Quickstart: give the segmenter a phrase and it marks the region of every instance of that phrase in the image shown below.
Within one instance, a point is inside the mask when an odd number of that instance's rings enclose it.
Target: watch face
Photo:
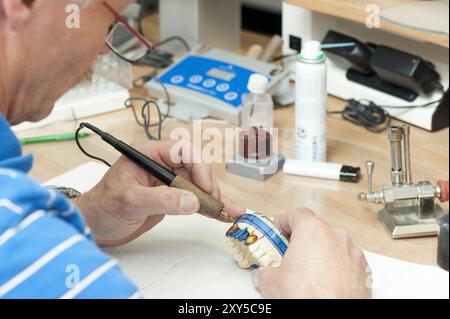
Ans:
[[[53,186],[49,186],[48,188],[53,189],[61,193],[62,193],[70,199],[75,198],[82,196],[82,193],[72,188],[68,187]]]

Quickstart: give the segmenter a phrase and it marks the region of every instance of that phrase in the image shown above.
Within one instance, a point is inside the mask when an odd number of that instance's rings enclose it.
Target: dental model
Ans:
[[[228,243],[235,259],[241,268],[245,269],[265,267],[280,267],[284,255],[288,247],[288,241],[275,226],[269,218],[256,213],[248,211],[247,214],[237,219],[233,225],[226,234]]]

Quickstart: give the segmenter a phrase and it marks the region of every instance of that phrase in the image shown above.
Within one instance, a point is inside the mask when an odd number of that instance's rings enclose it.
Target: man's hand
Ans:
[[[108,246],[122,245],[135,239],[155,226],[167,215],[188,215],[198,212],[200,205],[198,199],[190,192],[164,186],[152,176],[127,159],[122,157],[108,172],[100,183],[92,190],[78,199],[76,203],[82,212],[99,245]],[[192,164],[192,156],[189,144],[181,144],[177,142],[167,141],[162,142],[149,142],[138,144],[133,144],[133,147],[183,177],[192,181],[198,186],[225,204],[225,211],[232,217],[237,217],[245,213],[244,209],[234,204],[226,198],[222,197],[217,183],[212,174],[211,166],[206,164]]]
[[[371,271],[361,250],[353,245],[348,232],[342,229],[334,229],[318,218],[311,211],[304,209],[296,209],[280,217],[275,221],[278,227],[290,240],[290,245],[282,264],[279,268],[263,269],[256,271],[253,278],[256,285],[266,298],[287,298],[296,299],[327,298],[347,298],[351,299],[370,298],[371,294]]]

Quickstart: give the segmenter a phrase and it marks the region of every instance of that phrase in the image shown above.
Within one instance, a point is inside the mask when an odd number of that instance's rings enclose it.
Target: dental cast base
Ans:
[[[246,269],[256,269],[262,267],[280,267],[284,255],[288,247],[288,241],[275,226],[269,218],[250,211],[247,214],[236,220],[234,225],[229,230],[226,235],[227,237],[227,242],[231,249],[234,257],[241,268]]]

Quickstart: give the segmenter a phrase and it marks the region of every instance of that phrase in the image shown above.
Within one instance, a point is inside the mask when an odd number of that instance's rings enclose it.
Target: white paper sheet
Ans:
[[[60,186],[69,187],[77,190],[82,193],[86,193],[96,185],[103,177],[109,169],[106,165],[100,163],[94,162],[89,162],[71,171],[65,173],[43,184],[46,186]]]
[[[137,240],[125,246],[108,249],[108,253],[117,258],[126,274],[137,283],[147,298],[184,298],[189,299],[200,298],[247,299],[262,298],[251,282],[251,271],[241,270],[235,263],[225,244],[225,233],[229,226],[197,215],[186,217],[168,217],[154,229]],[[437,267],[414,264],[375,254],[366,252],[367,259],[373,271],[373,298],[449,298],[449,274]],[[107,170],[106,166],[95,163],[88,163],[45,184],[70,186],[84,192],[93,187],[101,178]]]

